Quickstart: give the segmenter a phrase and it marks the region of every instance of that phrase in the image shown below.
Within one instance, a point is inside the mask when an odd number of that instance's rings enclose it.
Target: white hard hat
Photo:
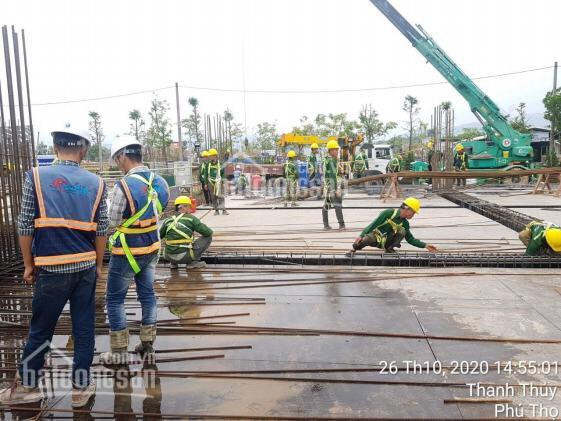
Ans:
[[[52,131],[51,134],[53,137],[53,141],[57,133],[58,134],[64,134],[64,133],[73,135],[85,140],[86,142],[91,143],[90,136],[90,134],[88,130],[80,129],[75,129],[71,127],[64,127],[64,128]]]
[[[141,147],[141,143],[133,136],[129,135],[122,135],[115,140],[111,146],[111,158],[114,158],[117,152],[121,151],[124,148],[131,146],[137,146]]]

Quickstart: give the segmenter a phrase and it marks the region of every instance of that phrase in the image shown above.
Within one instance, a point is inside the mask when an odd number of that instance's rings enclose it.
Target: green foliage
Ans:
[[[560,163],[557,155],[555,151],[551,151],[546,155],[545,166],[548,167],[555,167],[559,166]]]
[[[262,151],[275,149],[276,142],[279,136],[277,132],[276,123],[263,122],[257,124],[257,131],[255,143],[257,147]]]
[[[93,158],[92,160],[97,160],[98,162],[102,162],[103,158],[100,153],[100,145],[102,145],[104,137],[101,120],[101,116],[98,112],[94,111],[89,111],[88,115],[90,118],[89,124],[90,136],[92,140],[93,146],[97,146],[96,150],[98,153],[97,158]],[[89,152],[87,156],[91,156]],[[103,150],[101,148],[101,153]]]
[[[371,104],[368,104],[363,106],[359,114],[359,121],[358,128],[364,133],[367,143],[373,144],[374,138],[385,135],[388,131],[397,127],[397,123],[393,122],[384,123],[378,119],[378,114]]]
[[[522,133],[530,133],[530,128],[525,109],[526,108],[526,104],[522,102],[515,110],[517,115],[512,119],[510,121],[511,126],[516,130]]]
[[[201,125],[201,117],[199,109],[199,103],[198,99],[194,97],[189,97],[188,102],[192,108],[192,112],[187,119],[182,119],[182,126],[186,129],[187,135],[192,142],[197,142],[202,144],[203,138],[202,132],[200,127]]]
[[[460,134],[455,137],[459,140],[462,141],[470,140],[476,137],[483,136],[486,134],[481,130],[476,128],[464,128]]]
[[[551,127],[554,138],[558,139],[561,134],[561,91],[554,92],[552,91],[548,92],[543,100],[546,111],[544,114],[544,117],[551,122]]]
[[[404,100],[403,107],[402,106],[403,111],[407,112],[409,117],[408,122],[407,129],[409,132],[409,142],[408,149],[411,149],[415,128],[414,129],[415,116],[420,112],[420,108],[415,106],[418,104],[418,99],[410,95],[407,95]]]
[[[140,110],[134,109],[129,112],[129,119],[131,120],[129,133],[133,136],[139,141],[142,142],[146,136],[145,129],[145,122],[142,116]]]
[[[410,164],[415,161],[415,156],[413,151],[409,150],[407,153],[403,154],[403,162],[401,166],[402,171],[403,170],[408,171],[410,170]]]
[[[86,156],[86,160],[93,161],[98,161],[99,159],[99,144],[96,143],[91,146],[88,151]],[[102,161],[108,161],[110,157],[110,149],[104,146],[102,146]]]
[[[159,99],[156,95],[152,100],[149,112],[150,122],[150,126],[147,133],[147,144],[151,147],[161,149],[164,161],[167,161],[167,150],[172,141],[171,132],[171,124],[167,116],[167,113],[170,109],[168,101]]]

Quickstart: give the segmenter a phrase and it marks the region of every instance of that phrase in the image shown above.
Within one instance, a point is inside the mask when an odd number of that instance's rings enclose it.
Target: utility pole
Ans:
[[[182,139],[181,134],[181,121],[180,112],[179,93],[178,84],[176,81],[175,85],[176,97],[177,123],[178,139],[179,153],[180,151],[179,158],[182,162],[185,159],[184,154]]]
[[[555,140],[554,136],[555,120],[551,120],[550,142],[550,146],[549,148],[550,154],[554,152],[555,152]],[[554,64],[553,83],[553,89],[552,94],[555,95],[557,90],[557,75],[558,63],[556,60]]]

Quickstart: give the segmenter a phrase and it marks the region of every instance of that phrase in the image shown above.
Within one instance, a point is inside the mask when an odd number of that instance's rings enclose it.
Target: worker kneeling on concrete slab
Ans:
[[[165,240],[164,258],[171,262],[171,269],[177,269],[179,264],[187,264],[186,269],[206,267],[205,262],[200,261],[201,255],[207,250],[211,243],[213,231],[192,214],[192,203],[190,198],[186,196],[178,196],[174,202],[176,215],[166,219],[160,229],[160,237]],[[202,236],[195,240],[194,235],[195,231]]]
[[[519,234],[519,238],[526,247],[525,255],[532,256],[542,256],[553,255],[561,253],[561,228],[553,224],[539,221],[532,221]]]
[[[378,217],[362,231],[353,244],[353,250],[346,253],[346,257],[351,257],[356,251],[368,246],[379,248],[384,250],[389,253],[395,253],[394,248],[399,248],[403,239],[413,246],[420,248],[425,248],[431,252],[436,252],[437,248],[433,245],[425,243],[415,238],[410,231],[409,221],[420,209],[421,205],[419,199],[412,197],[406,198],[398,209],[387,209],[380,213]]]

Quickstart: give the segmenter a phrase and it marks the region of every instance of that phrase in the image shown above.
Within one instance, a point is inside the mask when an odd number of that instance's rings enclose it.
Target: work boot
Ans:
[[[176,263],[171,263],[170,261],[170,270],[178,270],[178,264]]]
[[[345,257],[352,258],[356,252],[355,250],[351,250],[345,253]]]
[[[155,352],[153,346],[154,341],[156,337],[156,327],[155,323],[150,325],[140,325],[140,333],[139,335],[141,343],[135,347],[135,352],[139,354],[145,361],[155,362]]]
[[[95,394],[96,390],[96,383],[90,383],[87,387],[79,389],[77,388],[73,388],[72,395],[72,402],[71,404],[73,408],[79,408],[85,406],[93,395]]]
[[[345,224],[339,224],[339,230],[345,230],[346,228]]]
[[[18,373],[10,386],[4,389],[0,390],[0,404],[5,405],[12,405],[25,404],[37,402],[43,400],[43,395],[41,389],[38,387],[27,387],[23,385]]]
[[[329,225],[324,225],[324,230],[330,230],[333,228]]]
[[[194,261],[186,265],[186,269],[193,269],[202,268],[206,267],[206,262],[202,261]]]
[[[215,210],[214,215],[220,215],[220,214],[219,210]]]
[[[223,215],[229,215],[229,212],[228,211],[224,209],[222,212]]]
[[[104,365],[127,365],[128,360],[129,331],[127,329],[116,331],[110,331],[110,351],[100,354],[100,363]]]
[[[392,247],[385,249],[385,252],[391,254],[395,254],[396,252],[394,248]]]

